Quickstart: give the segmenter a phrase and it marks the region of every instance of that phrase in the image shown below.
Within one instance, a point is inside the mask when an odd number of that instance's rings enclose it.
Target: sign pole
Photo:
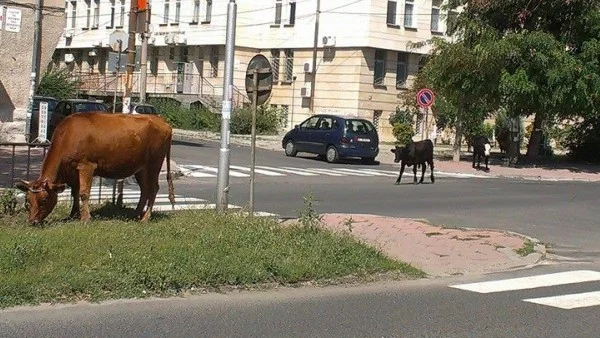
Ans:
[[[253,88],[252,113],[251,136],[251,156],[250,179],[250,211],[253,215],[254,211],[254,196],[255,174],[255,154],[256,132],[256,116],[257,112],[258,90],[258,69],[254,68],[253,71]]]

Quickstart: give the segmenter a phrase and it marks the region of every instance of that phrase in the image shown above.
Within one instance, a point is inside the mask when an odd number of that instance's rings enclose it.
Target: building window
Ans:
[[[454,34],[455,33],[457,20],[458,14],[456,11],[449,11],[447,15],[446,30],[446,34],[450,36]]]
[[[280,50],[278,49],[274,49],[272,50],[271,51],[271,59],[272,69],[273,79],[273,83],[277,83],[279,80],[280,57]]]
[[[98,70],[100,73],[101,74],[105,74],[106,70],[106,64],[107,60],[106,59],[107,55],[107,51],[103,49],[100,49],[98,53]]]
[[[169,11],[170,7],[169,0],[164,0],[163,18],[163,24],[168,24],[169,22]]]
[[[374,76],[374,85],[384,85],[384,82],[386,70],[386,64],[385,60],[386,56],[386,52],[385,50],[377,49],[375,52]]]
[[[434,32],[439,32],[440,30],[439,24],[440,20],[440,12],[441,0],[432,0],[431,19],[431,31]]]
[[[110,28],[114,27],[115,23],[116,7],[116,0],[110,0],[110,19],[109,24],[106,28]]]
[[[282,10],[283,4],[283,0],[276,0],[275,3],[275,16],[274,23],[275,25],[279,25],[281,24]]]
[[[211,22],[212,12],[212,0],[207,0],[206,3],[206,12],[205,19],[203,23],[209,23]]]
[[[285,68],[284,81],[287,82],[292,82],[293,78],[294,53],[292,49],[286,49],[285,52]]]
[[[173,60],[174,62],[175,58],[175,49],[176,48],[173,47],[169,48],[169,60]]]
[[[282,24],[291,26],[295,25],[296,13],[296,0],[279,0],[275,0],[275,16],[273,24],[274,26],[278,26]]]
[[[174,23],[179,24],[180,20],[181,8],[181,1],[179,0],[175,0],[175,14]]]
[[[90,56],[89,55],[87,60],[89,73],[92,74],[94,73],[95,63],[96,65],[96,59],[94,57]]]
[[[152,75],[157,76],[158,72],[159,53],[159,49],[158,47],[154,47],[151,51],[150,66],[150,70],[152,74]]]
[[[85,1],[86,7],[86,23],[85,27],[89,29],[91,27],[92,23],[92,7],[91,0],[87,0]]]
[[[397,9],[397,2],[395,1],[388,1],[387,6],[387,21],[386,19],[387,24],[392,25],[396,25]]]
[[[382,114],[382,110],[374,110],[373,115],[373,124],[375,127],[375,129],[379,129],[379,124]]]
[[[282,125],[287,127],[288,126],[289,114],[289,105],[281,105],[282,119]]]
[[[75,1],[70,1],[71,17],[70,24],[71,22],[70,28],[74,28],[76,27],[77,11],[77,2]]]
[[[211,53],[210,63],[211,69],[211,73],[212,77],[217,77],[218,75],[218,70],[219,54],[218,46],[212,46]]]
[[[189,52],[188,47],[180,47],[180,62],[182,62],[187,63],[189,60]]]
[[[124,26],[125,16],[125,0],[120,0],[119,19],[117,28],[120,28]]]
[[[93,20],[93,24],[92,28],[96,29],[99,27],[100,15],[100,0],[94,0]]]
[[[413,19],[414,12],[413,14],[414,8],[414,0],[405,0],[404,24],[404,27],[411,28],[415,28],[414,25],[414,17]]]
[[[194,23],[198,23],[199,22],[200,12],[200,0],[194,0],[194,7],[192,21],[190,22]]]
[[[402,88],[406,87],[406,82],[408,75],[407,68],[408,70],[408,53],[400,52],[398,52],[397,62],[396,79],[396,87],[398,88]]]

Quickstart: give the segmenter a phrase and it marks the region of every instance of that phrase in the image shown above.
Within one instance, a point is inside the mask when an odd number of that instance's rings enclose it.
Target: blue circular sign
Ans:
[[[417,104],[422,107],[425,108],[429,107],[434,103],[435,97],[433,91],[427,88],[425,88],[420,90],[417,94]]]

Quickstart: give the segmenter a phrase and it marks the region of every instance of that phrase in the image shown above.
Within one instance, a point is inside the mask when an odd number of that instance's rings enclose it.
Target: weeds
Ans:
[[[308,196],[304,197],[304,208],[299,211],[299,221],[302,226],[306,229],[310,230],[314,230],[318,228],[321,223],[323,216],[317,213],[314,206],[315,202],[313,193],[309,192]]]
[[[4,216],[5,215],[14,215],[17,211],[17,195],[15,189],[4,189],[0,195],[0,205]]]

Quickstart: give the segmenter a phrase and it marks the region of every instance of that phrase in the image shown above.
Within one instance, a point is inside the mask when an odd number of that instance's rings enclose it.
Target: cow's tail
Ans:
[[[172,142],[171,141],[171,137],[169,137],[168,144],[168,146],[166,154],[167,170],[168,194],[169,201],[171,202],[172,208],[173,209],[174,209],[175,199],[174,189],[171,170],[170,160],[171,146]]]

